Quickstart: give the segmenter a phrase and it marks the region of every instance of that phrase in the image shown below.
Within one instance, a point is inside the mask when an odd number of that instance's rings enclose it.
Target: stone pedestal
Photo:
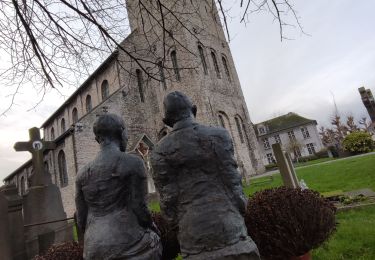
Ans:
[[[57,241],[55,235],[49,235],[55,232],[64,229],[67,225],[67,221],[63,221],[52,223],[46,223],[48,222],[66,219],[66,214],[64,211],[60,191],[56,185],[52,184],[46,186],[35,186],[30,188],[27,195],[25,196],[24,211],[24,217],[26,236],[26,241],[27,253],[29,258],[34,256],[49,248],[53,244],[57,242],[63,242],[65,239],[58,239],[63,241]]]
[[[8,204],[6,199],[4,195],[0,193],[0,258],[3,259],[12,259],[11,252],[10,235],[8,227]]]
[[[2,195],[6,198],[7,202],[8,221],[7,221],[9,233],[9,240],[11,247],[12,260],[23,260],[27,258],[26,253],[24,235],[25,237],[24,230],[24,225],[22,211],[23,200],[21,196],[19,196],[18,191],[15,185],[10,185],[6,186],[3,186],[0,191],[0,196]]]

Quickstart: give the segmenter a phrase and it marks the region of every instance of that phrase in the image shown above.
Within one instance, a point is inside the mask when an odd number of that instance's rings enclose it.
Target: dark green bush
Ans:
[[[320,159],[321,158],[327,158],[329,157],[328,152],[329,151],[325,148],[319,151],[320,152],[315,153],[315,156]]]
[[[298,159],[298,162],[306,162],[319,159],[315,154],[313,155],[312,155],[301,157]]]
[[[276,163],[272,163],[265,166],[266,171],[268,171],[276,169],[277,167]]]
[[[342,143],[343,147],[344,150],[349,152],[353,154],[357,154],[371,152],[374,146],[374,140],[373,142],[372,137],[369,133],[357,131],[357,132],[350,133],[350,134],[346,136]]]

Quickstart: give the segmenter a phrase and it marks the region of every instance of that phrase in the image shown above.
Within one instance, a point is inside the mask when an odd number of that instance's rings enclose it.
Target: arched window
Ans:
[[[92,96],[88,95],[86,97],[86,111],[87,113],[91,111],[92,109],[92,102],[91,97]]]
[[[59,174],[61,187],[67,186],[68,184],[67,166],[66,163],[65,154],[63,150],[61,150],[58,155],[58,160]]]
[[[44,164],[44,169],[46,173],[49,173],[49,165],[47,161],[45,161]]]
[[[51,133],[50,131],[51,135],[51,139],[52,141],[55,140],[55,132],[53,126],[51,129]]]
[[[143,78],[142,71],[139,69],[137,69],[136,72],[137,79],[139,91],[141,102],[144,102],[144,98],[143,85]]]
[[[226,75],[229,81],[230,83],[231,81],[231,77],[229,69],[226,58],[223,56],[222,57],[222,61]]]
[[[238,117],[236,115],[235,120],[236,124],[238,133],[239,133],[239,138],[240,136],[241,143],[244,143],[244,138],[242,128],[242,120]]]
[[[166,91],[167,88],[167,85],[166,84],[164,70],[163,66],[163,62],[161,61],[158,62],[159,73],[160,79],[162,83],[163,87]]]
[[[106,99],[107,97],[108,99],[109,93],[109,85],[107,80],[104,80],[102,83],[101,88],[101,92],[102,100]]]
[[[215,70],[218,78],[221,78],[220,70],[218,64],[217,60],[216,55],[213,50],[212,52],[211,50],[211,55]]]
[[[77,108],[73,108],[72,112],[72,116],[73,124],[75,124],[78,120],[78,113]]]
[[[199,57],[200,55],[201,62],[204,70],[204,74],[207,75],[208,73],[207,65],[204,53],[204,51],[201,45],[198,45]]]
[[[61,134],[63,134],[66,130],[65,120],[63,117],[61,120]]]
[[[24,195],[26,190],[26,185],[24,176],[22,176],[20,182],[20,191],[21,195]]]
[[[221,127],[225,128],[225,123],[223,115],[219,114],[218,116],[219,120],[219,123]]]
[[[175,76],[177,81],[180,81],[181,78],[180,77],[179,69],[177,60],[177,56],[176,51],[172,51],[171,54],[171,58],[173,66]]]

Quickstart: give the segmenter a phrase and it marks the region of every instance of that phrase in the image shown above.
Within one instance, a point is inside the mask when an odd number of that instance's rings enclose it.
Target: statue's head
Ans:
[[[112,142],[116,142],[120,144],[120,150],[125,152],[128,140],[128,136],[124,121],[121,117],[115,114],[105,114],[98,117],[94,124],[93,129],[95,136],[96,141],[100,144],[108,143]]]
[[[164,99],[164,104],[165,116],[163,122],[167,125],[171,127],[177,122],[183,120],[187,118],[196,116],[197,108],[186,95],[178,91],[175,91],[168,94]]]

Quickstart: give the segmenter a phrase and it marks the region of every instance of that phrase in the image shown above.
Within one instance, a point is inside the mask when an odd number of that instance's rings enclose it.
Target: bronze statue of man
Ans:
[[[160,196],[162,213],[172,226],[178,228],[178,237],[183,258],[188,260],[235,259],[259,259],[259,254],[256,245],[248,235],[243,217],[246,209],[246,199],[242,190],[241,177],[237,169],[232,142],[228,132],[223,128],[209,127],[195,123],[196,108],[187,96],[178,91],[168,94],[164,100],[165,117],[163,122],[174,129],[159,142],[153,152],[151,160],[154,171],[154,181]]]
[[[142,160],[136,156],[125,153],[127,141],[127,134],[124,122],[119,116],[112,114],[106,114],[99,117],[96,121],[93,128],[97,141],[100,145],[100,150],[95,159],[84,167],[78,174],[76,181],[76,202],[78,227],[84,231],[84,259],[121,259],[144,260],[160,260],[162,251],[160,239],[154,229],[150,213],[145,202],[147,187],[145,168]]]

